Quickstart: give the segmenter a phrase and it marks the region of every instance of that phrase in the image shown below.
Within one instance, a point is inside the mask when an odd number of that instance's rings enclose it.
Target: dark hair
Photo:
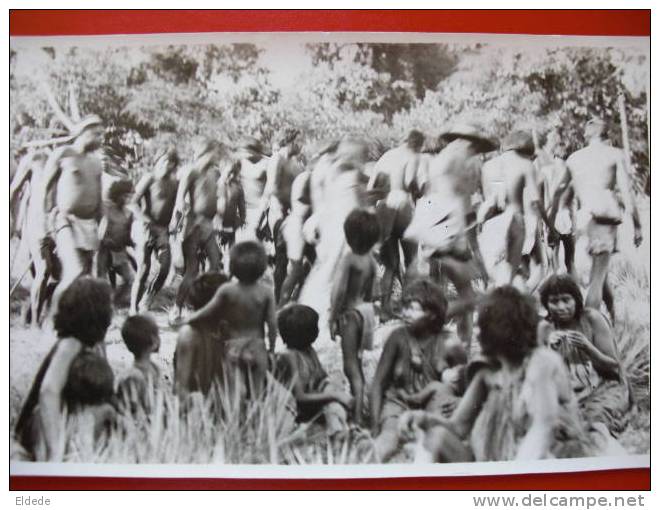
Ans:
[[[347,242],[352,251],[359,255],[364,255],[373,247],[380,237],[380,226],[376,215],[364,209],[354,209],[347,217],[344,223],[344,231]]]
[[[570,274],[553,274],[541,285],[539,293],[541,302],[544,308],[548,309],[548,303],[550,296],[560,294],[568,294],[572,296],[575,301],[575,317],[580,317],[584,309],[584,303],[581,291],[575,279]]]
[[[66,384],[62,394],[68,409],[74,409],[81,406],[96,405],[111,401],[114,393],[114,374],[107,360],[96,352],[88,350],[84,350],[74,359],[70,367]]]
[[[241,282],[249,284],[256,282],[264,273],[267,267],[267,256],[264,248],[262,244],[256,241],[244,241],[233,246],[230,252],[230,273],[234,276]]]
[[[480,329],[480,342],[483,354],[487,356],[502,356],[511,361],[517,363],[523,360],[537,345],[537,335],[538,316],[535,303],[531,297],[523,294],[512,286],[501,286],[490,291],[478,307],[478,325]]]
[[[132,183],[128,180],[123,179],[113,182],[111,185],[108,192],[108,197],[111,201],[116,203],[119,198],[125,195],[132,193],[134,189]]]
[[[54,319],[54,328],[59,338],[73,337],[90,347],[103,340],[111,321],[113,313],[112,304],[112,292],[109,283],[103,280],[86,276],[76,278],[65,290],[60,297]]]
[[[206,272],[196,277],[189,289],[187,298],[188,304],[193,310],[198,310],[205,306],[213,297],[219,287],[230,279],[224,274],[219,272]]]
[[[295,349],[304,349],[313,343],[317,338],[319,331],[318,325],[319,315],[314,309],[308,306],[299,304],[290,304],[282,309],[278,314],[278,328],[284,343],[289,347]]]
[[[121,332],[122,337],[129,351],[136,357],[141,355],[150,350],[153,342],[153,335],[159,332],[158,327],[155,321],[151,316],[141,314],[127,317],[122,327]]]
[[[408,147],[416,151],[421,150],[425,140],[424,134],[417,130],[412,129],[408,134],[406,140]]]
[[[419,302],[423,309],[430,312],[432,320],[428,323],[432,332],[436,333],[442,330],[445,324],[448,302],[441,287],[428,279],[419,279],[412,282],[404,288],[402,299],[403,303],[415,301]]]

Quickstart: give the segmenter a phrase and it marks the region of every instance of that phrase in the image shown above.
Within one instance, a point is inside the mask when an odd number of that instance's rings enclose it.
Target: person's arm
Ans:
[[[554,436],[554,425],[557,423],[560,409],[560,397],[567,394],[569,378],[562,361],[556,353],[543,348],[543,352],[533,354],[526,371],[524,386],[521,396],[525,403],[530,417],[530,425],[518,448],[516,460],[534,460],[547,458]]]
[[[395,330],[390,335],[386,342],[380,357],[372,383],[371,388],[370,397],[371,425],[372,435],[378,435],[380,427],[380,419],[382,407],[382,401],[385,391],[391,383],[392,370],[398,354],[398,350],[397,331]]]
[[[278,174],[280,170],[281,159],[284,157],[279,153],[275,153],[269,160],[266,169],[266,181],[259,207],[260,216],[264,214],[268,207],[272,195],[277,191],[276,186],[277,186]]]
[[[296,366],[293,361],[287,353],[283,353],[280,359],[292,383],[291,390],[295,399],[298,404],[308,405],[315,404],[321,406],[336,401],[348,409],[350,409],[353,403],[350,396],[340,392],[331,391],[317,392],[306,392],[304,386],[300,380]]]
[[[571,173],[569,168],[570,164],[570,158],[566,163],[558,162],[557,164],[561,166],[561,177],[559,183],[552,196],[550,213],[547,217],[548,222],[547,224],[551,232],[556,232],[554,226],[556,217],[563,194],[567,191],[571,183],[572,179]]]
[[[346,297],[346,291],[351,268],[350,255],[347,254],[343,256],[339,266],[339,271],[335,280],[331,291],[329,323],[331,334],[335,334],[335,324],[342,310],[343,310]]]
[[[205,306],[191,314],[187,319],[187,323],[193,326],[202,325],[206,323],[218,320],[223,304],[224,294],[224,290],[221,286],[216,292],[213,297]]]
[[[62,428],[62,393],[67,381],[70,367],[74,360],[81,350],[82,346],[80,342],[72,337],[60,340],[52,359],[42,381],[39,396],[39,417],[45,441],[47,461],[61,461],[64,455],[65,443],[65,432]]]
[[[364,287],[364,300],[368,302],[372,302],[374,295],[376,295],[375,291],[377,267],[376,261],[371,257],[370,259],[369,272],[365,280]]]
[[[180,397],[184,397],[191,391],[189,386],[193,373],[194,347],[196,336],[196,332],[194,328],[189,325],[184,325],[178,332],[175,351],[174,378],[174,392]]]
[[[267,289],[266,292],[267,296],[266,311],[266,324],[268,328],[268,338],[269,342],[268,347],[269,353],[274,354],[277,336],[277,323],[275,299],[272,289]]]
[[[548,227],[552,232],[554,229],[554,224],[551,224],[544,206],[542,183],[540,184],[534,164],[530,163],[525,173],[525,187],[529,189],[531,206],[536,213]]]
[[[639,247],[643,239],[640,218],[633,195],[632,189],[629,176],[627,163],[623,151],[619,150],[619,155],[616,160],[616,175],[617,185],[621,193],[626,211],[630,213],[633,222],[634,230],[634,243],[636,247]]]
[[[135,217],[136,218],[143,222],[147,222],[148,218],[144,213],[141,206],[141,201],[146,198],[146,195],[151,185],[154,181],[152,174],[148,173],[142,177],[136,186],[134,195],[128,207]]]
[[[597,371],[608,377],[619,377],[620,365],[618,359],[614,337],[612,329],[600,312],[586,308],[584,312],[587,316],[591,324],[593,333],[593,343],[584,337],[582,341],[583,348],[591,359]]]
[[[196,176],[196,173],[192,167],[190,167],[184,170],[178,187],[172,216],[169,227],[169,232],[175,232],[179,227],[184,214],[186,196]]]

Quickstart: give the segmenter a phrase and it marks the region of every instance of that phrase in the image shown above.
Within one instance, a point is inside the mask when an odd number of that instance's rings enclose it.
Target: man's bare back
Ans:
[[[145,213],[152,222],[160,226],[167,227],[171,219],[175,204],[178,187],[178,182],[169,176],[162,179],[153,179],[146,192],[148,206],[145,210]]]

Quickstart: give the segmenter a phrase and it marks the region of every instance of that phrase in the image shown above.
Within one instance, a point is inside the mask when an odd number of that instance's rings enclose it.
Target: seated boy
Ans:
[[[119,302],[128,297],[134,278],[134,270],[127,252],[127,248],[133,245],[131,234],[133,215],[126,205],[133,192],[133,187],[130,181],[121,180],[113,183],[110,187],[108,194],[108,200],[104,202],[104,216],[99,226],[99,230],[101,242],[97,256],[97,271],[100,278],[109,277],[114,286],[115,274],[122,277],[122,286],[115,292],[115,302]]]
[[[216,324],[205,323],[194,326],[190,324],[185,324],[179,329],[174,357],[174,382],[175,392],[181,396],[197,391],[207,395],[214,382],[222,382],[223,346],[221,333]],[[187,297],[189,306],[192,310],[196,311],[204,307],[213,297],[220,286],[228,282],[228,278],[224,274],[216,272],[208,272],[198,276],[192,283]]]
[[[258,397],[264,389],[269,363],[269,357],[264,340],[267,325],[269,342],[268,351],[273,354],[277,334],[274,293],[271,286],[259,281],[267,266],[267,256],[262,244],[256,241],[244,241],[233,246],[230,252],[230,272],[235,279],[219,287],[213,298],[202,308],[192,314],[188,320],[189,325],[195,328],[218,324],[225,340],[225,364],[227,382],[231,385],[230,391],[240,397],[248,396],[253,399]]]
[[[130,316],[125,320],[121,330],[122,337],[128,349],[134,356],[134,363],[127,373],[123,375],[118,386],[118,396],[120,405],[134,414],[140,410],[149,413],[152,407],[154,394],[161,386],[161,376],[160,369],[151,359],[151,354],[157,352],[160,347],[160,339],[158,327],[153,318],[147,315],[142,314]]]
[[[283,384],[291,389],[297,404],[298,415],[296,419],[300,422],[312,421],[322,417],[324,421],[327,433],[331,437],[347,429],[347,410],[353,406],[353,398],[343,392],[341,388],[334,387],[326,374],[312,345],[318,335],[318,323],[319,317],[316,311],[310,307],[298,304],[292,304],[283,308],[278,315],[278,328],[287,350],[277,357],[276,376]]]
[[[361,361],[363,350],[372,348],[375,323],[375,310],[371,301],[377,266],[371,251],[380,236],[380,229],[378,219],[374,214],[362,209],[354,209],[347,217],[344,223],[344,233],[350,250],[342,256],[338,265],[339,269],[331,293],[331,300],[329,322],[332,339],[337,333],[341,338],[341,343],[344,372],[348,378],[352,393],[355,398],[354,418],[359,424],[362,420],[364,377]]]
[[[372,384],[370,401],[371,407],[372,433],[376,438],[376,453],[382,462],[396,452],[399,443],[398,428],[398,417],[409,409],[424,409],[447,416],[451,413],[464,389],[463,367],[467,358],[464,346],[455,334],[445,329],[448,303],[440,287],[428,279],[413,281],[404,289],[402,315],[404,324],[392,330],[383,349]]]

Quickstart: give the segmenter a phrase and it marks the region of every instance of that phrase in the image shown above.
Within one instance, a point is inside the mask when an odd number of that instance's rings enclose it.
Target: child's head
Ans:
[[[65,289],[60,298],[54,318],[54,328],[59,338],[73,337],[90,347],[103,340],[111,321],[113,313],[112,304],[112,291],[108,282],[100,279],[85,276],[77,278]]]
[[[130,196],[134,190],[132,183],[128,180],[123,179],[113,182],[108,192],[108,196],[111,201],[119,206],[123,206],[127,201]]]
[[[409,328],[421,334],[428,333],[437,333],[441,331],[445,324],[448,302],[441,288],[430,280],[426,279],[420,279],[414,281],[405,287],[402,298],[403,308],[403,317]]]
[[[582,294],[578,285],[574,278],[568,274],[559,275],[555,274],[549,277],[543,284],[540,289],[540,296],[541,302],[553,320],[561,320],[559,321],[571,320],[581,316],[584,306]]]
[[[114,376],[107,359],[92,351],[82,351],[74,360],[70,367],[66,384],[63,393],[64,400],[70,409],[82,406],[98,405],[111,401],[114,391]]]
[[[205,306],[213,297],[220,286],[229,280],[225,274],[218,272],[206,272],[196,277],[189,289],[187,299],[189,307],[194,310],[198,310]]]
[[[264,273],[267,267],[267,256],[264,248],[262,244],[256,241],[245,241],[235,244],[230,252],[230,273],[234,276],[242,283],[251,284],[256,282]]]
[[[424,134],[417,130],[412,129],[408,134],[406,139],[406,143],[409,148],[414,151],[417,152],[421,151],[423,145],[425,140]]]
[[[380,238],[380,226],[376,215],[364,209],[354,209],[348,216],[344,223],[344,231],[347,242],[352,251],[359,255],[367,254]]]
[[[141,314],[127,317],[120,332],[129,351],[137,358],[153,352],[158,352],[160,345],[160,339],[158,327],[154,319],[147,315]]]
[[[516,363],[521,362],[537,345],[537,334],[538,316],[534,300],[529,296],[523,294],[512,286],[504,286],[493,289],[481,303],[478,309],[478,324],[480,331],[480,342],[483,354],[487,356],[501,357]]]
[[[317,312],[309,306],[298,304],[292,304],[283,308],[278,315],[278,329],[286,346],[292,349],[304,349],[311,345],[317,338],[319,331],[318,324],[319,316]]]

